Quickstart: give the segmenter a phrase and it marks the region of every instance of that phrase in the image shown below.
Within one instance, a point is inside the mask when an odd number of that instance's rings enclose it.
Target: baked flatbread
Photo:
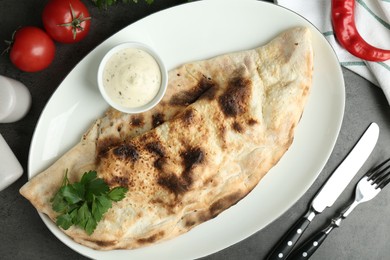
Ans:
[[[46,170],[36,176],[23,186],[20,191],[35,207],[55,221],[57,214],[52,210],[50,200],[60,187],[66,168],[71,182],[78,181],[84,172],[94,169],[111,187],[126,186],[129,190],[124,199],[114,203],[112,208],[105,214],[92,235],[87,235],[84,230],[73,226],[64,232],[79,243],[95,249],[105,250],[138,248],[175,237],[214,217],[243,198],[257,185],[260,180],[280,159],[292,143],[295,129],[302,115],[312,82],[313,58],[309,29],[299,27],[285,31],[265,46],[250,50],[227,54],[207,60],[186,64],[169,72],[169,84],[167,92],[161,103],[151,111],[137,115],[123,114],[110,108],[104,117],[97,120],[77,145]]]

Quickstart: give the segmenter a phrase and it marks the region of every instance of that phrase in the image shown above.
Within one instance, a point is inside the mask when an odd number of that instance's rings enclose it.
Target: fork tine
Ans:
[[[384,170],[385,172],[380,178],[379,177],[377,181],[375,181],[377,184],[377,188],[380,188],[381,189],[385,187],[390,181],[390,169],[389,171],[390,166],[389,166]]]
[[[388,173],[388,171],[390,167],[390,165],[388,165],[388,166],[382,169],[372,176],[372,178],[373,182],[378,184],[381,181],[385,178]]]
[[[386,166],[386,162],[387,164],[390,160],[390,158],[389,158],[371,170],[367,173],[368,180],[372,180],[373,183],[376,184],[377,187],[375,188],[379,188],[381,189],[387,185],[390,181],[390,164]]]
[[[371,178],[372,180],[373,174],[374,176],[376,172],[385,164],[389,161],[390,161],[390,158],[384,161],[380,164],[373,168],[368,171],[366,175],[370,181]]]
[[[384,177],[384,181],[383,179],[379,185],[378,183],[378,188],[383,189],[386,185],[390,183],[390,172],[388,172],[385,178]]]

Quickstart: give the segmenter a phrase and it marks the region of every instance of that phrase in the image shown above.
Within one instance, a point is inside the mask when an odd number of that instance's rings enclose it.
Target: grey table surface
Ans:
[[[46,227],[31,204],[18,193],[19,189],[27,180],[27,165],[29,148],[36,123],[47,101],[61,82],[76,64],[95,47],[107,38],[124,27],[152,13],[186,2],[185,0],[155,0],[154,4],[148,6],[141,0],[136,4],[127,5],[119,4],[106,11],[99,11],[90,1],[84,0],[90,10],[93,20],[91,30],[86,39],[76,45],[57,45],[57,57],[48,69],[37,73],[24,73],[13,67],[7,56],[0,56],[0,74],[17,79],[24,83],[31,92],[33,101],[31,109],[27,116],[18,122],[7,124],[0,124],[0,132],[16,155],[24,169],[24,174],[20,179],[0,193],[0,259],[86,259],[63,244]],[[352,182],[355,183],[369,167],[388,156],[390,152],[390,107],[382,92],[382,90],[359,76],[343,68],[346,92],[345,113],[340,133],[333,152],[324,168],[308,191],[285,213],[263,229],[246,239],[217,253],[205,257],[202,259],[263,259],[271,249],[295,221],[305,213],[311,200],[317,191],[353,146],[361,134],[372,121],[377,122],[381,130],[379,141],[372,155]],[[313,256],[312,259],[389,259],[390,251],[389,240],[390,228],[389,220],[390,212],[390,188],[382,191],[374,200],[359,207],[324,243]],[[31,25],[42,26],[40,15],[46,1],[34,0],[24,1],[0,0],[0,41],[9,40],[14,30],[19,26]],[[308,236],[329,222],[333,215],[339,211],[344,203],[352,199],[354,185],[350,185],[335,204],[314,220],[304,237]]]

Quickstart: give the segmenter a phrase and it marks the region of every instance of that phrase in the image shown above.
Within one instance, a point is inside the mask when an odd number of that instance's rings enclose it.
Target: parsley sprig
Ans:
[[[103,179],[97,177],[96,171],[90,171],[84,173],[80,181],[70,184],[66,171],[61,187],[52,199],[52,209],[60,214],[56,220],[56,224],[66,230],[71,226],[75,225],[85,230],[88,235],[92,234],[96,228],[97,224],[112,205],[112,201],[121,201],[125,196],[127,189],[123,187],[117,187],[110,189]]]

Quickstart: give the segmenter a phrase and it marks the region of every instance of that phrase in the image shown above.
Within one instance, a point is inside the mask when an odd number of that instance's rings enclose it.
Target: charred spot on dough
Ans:
[[[109,138],[104,138],[99,140],[97,144],[97,158],[104,157],[111,148],[117,146],[121,142],[120,138],[115,138],[111,137]]]
[[[202,163],[204,160],[204,153],[199,147],[193,147],[195,148],[190,148],[180,154],[181,160],[182,158],[183,170],[181,176],[177,176],[176,174],[172,173],[166,173],[162,172],[158,178],[157,183],[176,195],[182,194],[189,190],[189,189],[193,183],[192,171],[195,165]],[[154,165],[158,170],[163,170],[163,165],[165,162],[165,158],[163,157],[155,161]]]
[[[242,133],[243,132],[243,128],[241,124],[237,122],[233,122],[232,127],[233,130],[239,133]]]
[[[145,145],[146,150],[152,153],[159,157],[154,161],[153,165],[157,170],[162,171],[163,169],[163,167],[166,162],[164,147],[158,142],[150,142]]]
[[[195,225],[196,223],[194,220],[190,219],[189,219],[185,221],[184,225],[189,228]]]
[[[132,126],[136,127],[140,127],[144,125],[144,119],[143,115],[138,115],[136,116],[135,116],[131,118],[131,122],[130,122]]]
[[[163,231],[161,231],[157,233],[145,238],[141,238],[136,241],[140,244],[151,244],[161,239],[162,239],[162,238],[165,234],[165,232]]]
[[[184,91],[182,92],[181,92],[172,96],[170,100],[169,104],[175,106],[187,106],[192,103],[196,101],[197,97],[194,95],[192,95],[191,91]]]
[[[258,123],[259,122],[255,119],[252,118],[248,120],[247,123],[249,126],[252,126]]]
[[[156,142],[149,142],[151,143],[147,143],[145,146],[147,150],[148,151],[157,155],[161,157],[163,157],[165,155],[164,148],[161,144],[162,143]]]
[[[113,149],[113,154],[116,156],[121,158],[122,159],[129,159],[133,161],[134,161],[138,160],[139,156],[137,149],[133,145],[129,144],[123,144]]]
[[[251,93],[251,85],[252,83],[250,79],[241,77],[233,77],[228,83],[228,86],[225,92],[220,96],[218,101],[222,111],[226,117],[235,117],[242,114],[246,112],[247,106]]]
[[[157,113],[153,115],[152,118],[152,124],[153,128],[154,128],[162,124],[163,122],[164,124],[164,114],[160,113]]]
[[[196,88],[200,90],[196,93],[198,93],[202,94],[206,91],[215,86],[215,82],[213,81],[211,77],[206,77],[204,74],[203,77],[199,82]],[[199,98],[199,95],[198,96]]]
[[[241,198],[241,194],[240,192],[237,192],[230,194],[214,202],[209,208],[209,210],[211,218],[213,218],[226,209],[237,203]]]
[[[160,157],[162,158],[159,158],[156,160],[155,161],[153,164],[154,167],[158,170],[162,171],[163,169],[163,167],[166,162],[166,161],[165,157]]]
[[[187,215],[182,218],[186,227],[191,228],[194,226],[205,222],[211,218],[209,211],[205,210],[207,211],[199,210],[195,209],[192,213]]]
[[[215,84],[212,80],[206,77],[202,77],[198,84],[193,87],[192,89],[178,93],[172,96],[169,102],[170,105],[179,106],[187,106],[191,104],[197,100],[203,93],[214,86]]]
[[[202,212],[198,215],[198,219],[199,223],[202,223],[209,220],[213,218],[215,216],[210,215],[210,212],[204,211],[206,212]]]
[[[176,196],[180,194],[184,193],[189,189],[190,183],[189,183],[184,179],[179,177],[172,173],[164,176],[160,176],[158,180],[158,184],[164,187],[176,195]]]
[[[204,92],[202,96],[199,98],[200,100],[203,99],[210,101],[210,100],[214,100],[216,97],[217,92],[218,88],[214,86],[214,87],[209,88],[206,92]]]
[[[181,158],[182,156],[185,172],[189,172],[194,165],[202,163],[204,160],[204,153],[201,148],[197,147],[193,147],[195,148],[190,148],[185,151],[181,153]]]
[[[154,198],[150,200],[150,203],[153,204],[164,204],[165,203],[162,199],[161,197],[156,197],[158,198]]]
[[[115,186],[119,186],[124,187],[131,186],[131,183],[128,177],[120,176],[113,176],[113,177],[106,181],[111,187]]]
[[[180,117],[182,121],[186,126],[190,124],[191,124],[191,121],[192,123],[195,117],[195,113],[194,109],[190,108],[192,109],[186,109],[180,116]]]

